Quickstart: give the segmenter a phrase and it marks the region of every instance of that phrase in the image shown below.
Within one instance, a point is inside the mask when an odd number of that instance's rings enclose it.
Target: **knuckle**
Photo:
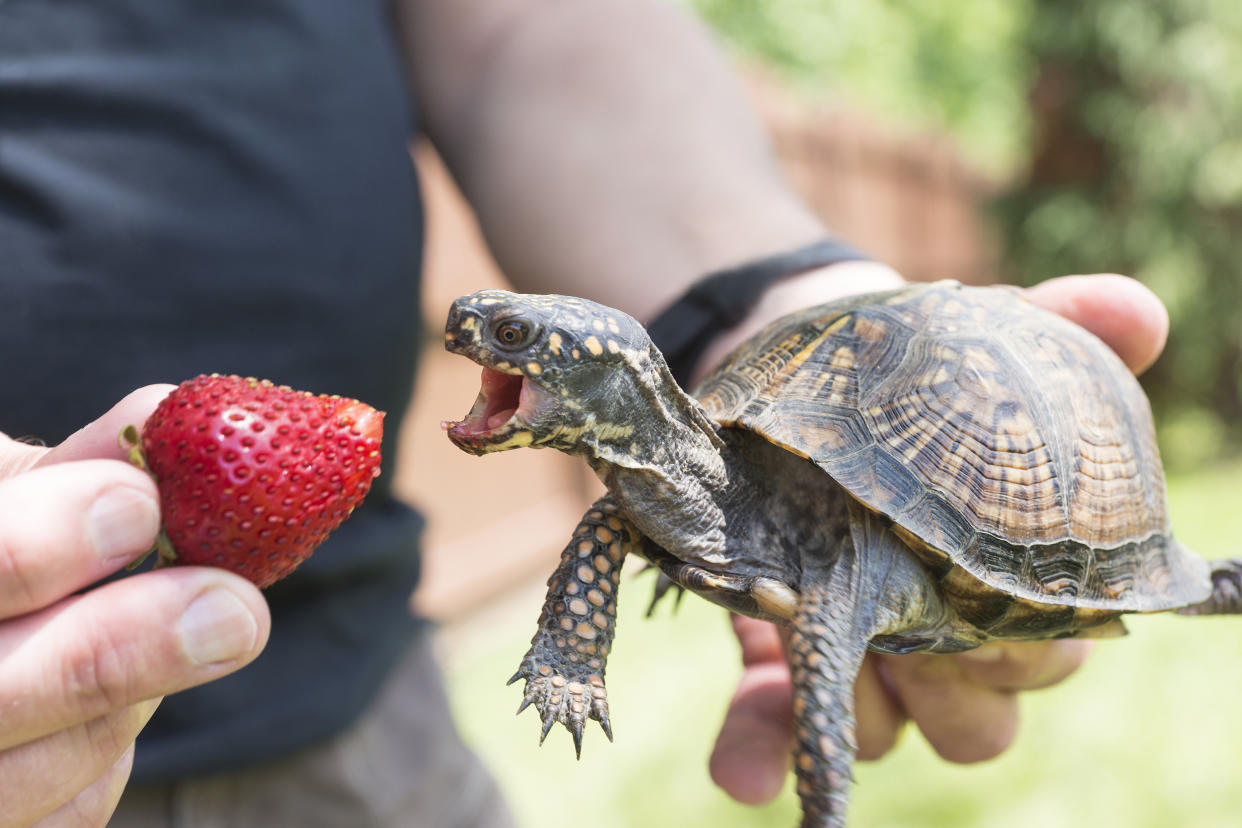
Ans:
[[[961,663],[966,674],[971,680],[992,688],[1014,690],[1031,690],[1046,687],[1061,681],[1080,667],[1090,651],[1090,643],[1077,640],[1042,641],[998,645],[992,659],[985,661],[962,659]]]
[[[17,550],[7,538],[0,536],[0,618],[18,614],[38,606],[38,598],[35,587],[21,562],[21,557]]]
[[[91,718],[124,708],[134,700],[135,679],[125,655],[125,648],[113,640],[107,633],[97,629],[85,631],[65,663],[63,681],[66,705],[80,717]]]
[[[101,767],[110,767],[135,740],[141,727],[142,720],[138,711],[133,706],[90,720],[83,725],[87,750],[94,764]]]

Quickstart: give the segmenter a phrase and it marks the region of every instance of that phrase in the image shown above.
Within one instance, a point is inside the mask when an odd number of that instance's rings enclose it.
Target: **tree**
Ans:
[[[1206,445],[1213,455],[1226,435],[1236,444],[1242,437],[1242,77],[1242,5],[1230,0],[1169,0],[1137,3],[1130,0],[1044,0],[1022,36],[1022,47],[1038,61],[1029,94],[1034,132],[1029,165],[998,204],[1014,276],[1027,284],[1059,273],[1113,270],[1136,276],[1155,290],[1171,309],[1172,333],[1165,354],[1144,380],[1177,450]]]

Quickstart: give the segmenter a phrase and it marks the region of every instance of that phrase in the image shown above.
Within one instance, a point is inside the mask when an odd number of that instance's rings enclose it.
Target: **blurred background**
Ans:
[[[912,278],[1027,284],[1065,273],[1115,271],[1139,277],[1165,301],[1173,322],[1168,348],[1143,380],[1156,410],[1178,536],[1207,557],[1238,555],[1242,540],[1242,9],[1237,0],[964,0],[942,5],[908,0],[680,0],[715,28],[743,73],[791,180],[835,230]],[[478,388],[477,369],[443,354],[437,333],[453,297],[502,282],[451,182],[427,149],[419,146],[429,204],[429,262],[425,310],[432,335],[422,358],[420,391],[402,436],[398,489],[429,515],[426,579],[415,605],[440,623],[439,641],[461,727],[506,788],[523,826],[793,826],[798,808],[791,788],[768,808],[752,809],[729,802],[707,779],[706,759],[740,668],[723,611],[694,599],[644,619],[652,579],[633,572],[624,584],[618,635],[608,674],[616,744],[591,727],[580,763],[559,727],[540,750],[536,714],[513,717],[521,689],[505,686],[533,634],[544,586],[568,534],[599,486],[585,467],[557,454],[521,451],[477,460],[452,449],[437,425],[466,411]],[[1066,685],[1023,697],[1023,723],[1015,746],[1001,758],[972,768],[946,764],[911,731],[889,758],[858,767],[852,823],[861,826],[1131,826],[1212,828],[1242,825],[1242,623],[1157,616],[1132,619],[1130,638],[1102,643],[1086,667]]]

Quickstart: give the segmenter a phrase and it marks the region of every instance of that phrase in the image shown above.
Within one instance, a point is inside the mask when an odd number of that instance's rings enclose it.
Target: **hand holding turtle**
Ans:
[[[559,720],[579,743],[589,718],[610,732],[604,673],[615,627],[617,572],[629,552],[654,563],[668,581],[747,617],[787,623],[792,700],[770,710],[793,712],[794,758],[805,826],[843,827],[858,736],[855,712],[895,728],[905,714],[919,721],[933,743],[953,759],[979,758],[944,747],[965,734],[990,755],[1011,738],[1013,688],[1039,686],[1062,678],[1082,655],[1025,662],[1020,649],[977,657],[973,669],[942,660],[882,662],[863,671],[866,653],[961,653],[993,641],[1030,641],[1123,635],[1125,613],[1242,614],[1242,559],[1207,562],[1179,543],[1170,529],[1164,483],[1147,399],[1121,360],[1087,330],[1008,289],[940,282],[847,296],[781,316],[745,341],[689,393],[681,389],[642,324],[620,311],[580,298],[486,290],[457,299],[449,313],[444,344],[484,368],[479,394],[465,418],[443,423],[450,439],[466,452],[484,454],[525,446],[550,446],[585,459],[609,490],[580,520],[551,579],[532,645],[513,680],[525,680],[524,704],[538,709],[545,734]],[[1089,301],[1067,307],[1093,321]]]
[[[124,425],[142,421],[168,389],[154,385],[131,394],[108,413],[51,450],[0,437],[0,711],[0,826],[103,824],[112,811],[128,778],[134,739],[155,710],[161,695],[225,675],[253,659],[265,643],[269,623],[266,605],[256,588],[237,576],[216,569],[188,568],[142,574],[77,594],[152,547],[160,523],[154,482],[145,474],[122,460],[116,437]]]
[[[939,755],[956,762],[983,761],[1007,749],[1017,729],[1017,691],[1042,688],[1063,680],[1079,668],[1091,650],[1091,642],[1079,639],[1032,642],[995,642],[959,655],[868,655],[855,685],[859,758],[875,759],[892,748],[905,721],[913,720]],[[768,801],[783,788],[788,770],[792,729],[792,690],[780,634],[773,624],[735,615],[733,625],[739,639],[744,670],[709,763],[713,779],[736,800],[752,804]],[[1067,276],[1042,283],[1027,292],[1032,301],[1089,329],[1114,349],[1131,370],[1140,374],[1157,358],[1165,342],[1169,321],[1162,303],[1145,287],[1128,277],[1111,275]],[[789,284],[784,297],[774,297],[771,302],[782,307],[823,301],[828,268],[810,285]],[[848,290],[872,289],[862,265],[850,265],[865,282],[848,284]],[[874,287],[889,287],[893,277],[877,270]]]

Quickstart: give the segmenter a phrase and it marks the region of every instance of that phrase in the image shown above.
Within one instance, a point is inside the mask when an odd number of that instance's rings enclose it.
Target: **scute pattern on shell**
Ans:
[[[948,591],[966,602],[984,586],[1002,591],[1020,604],[1153,611],[1205,599],[1205,565],[1170,536],[1163,476],[1149,406],[1143,391],[1118,358],[1094,336],[1056,315],[1036,308],[1009,288],[970,288],[944,282],[851,299],[785,318],[743,347],[701,385],[697,395],[717,421],[754,431],[770,441],[813,460],[860,501],[892,521],[895,530],[926,558]],[[1021,622],[1022,611],[988,597],[975,620],[985,627]]]

